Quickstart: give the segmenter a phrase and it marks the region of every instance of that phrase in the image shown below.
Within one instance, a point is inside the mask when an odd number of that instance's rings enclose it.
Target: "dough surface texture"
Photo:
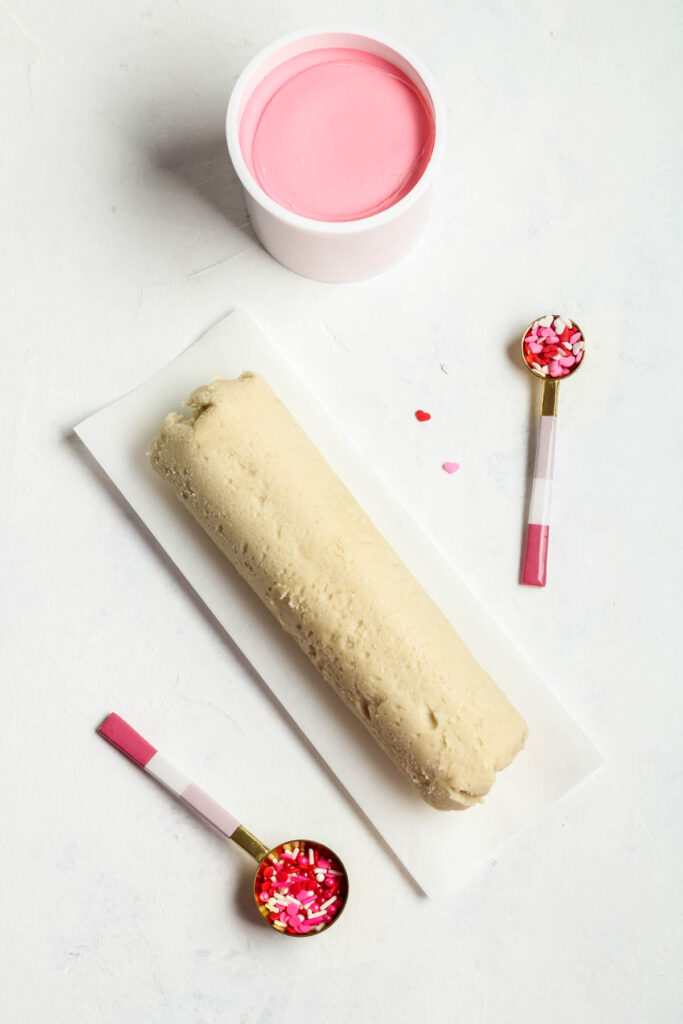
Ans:
[[[464,808],[480,800],[492,787],[496,772],[506,767],[524,745],[527,730],[523,718],[471,654],[438,607],[433,603],[263,378],[248,371],[235,380],[218,379],[195,390],[189,400],[189,419],[172,412],[151,445],[151,464],[169,483],[183,503],[327,681],[363,723],[394,763],[408,775],[426,802],[438,809]]]

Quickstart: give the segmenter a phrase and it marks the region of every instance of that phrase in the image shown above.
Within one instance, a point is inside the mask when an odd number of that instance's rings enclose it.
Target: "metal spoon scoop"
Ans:
[[[566,317],[553,314],[535,320],[524,332],[521,342],[522,359],[528,370],[543,381],[539,427],[521,582],[527,585],[542,587],[546,585],[550,508],[556,436],[557,410],[560,381],[574,374],[582,363],[585,353],[585,339],[583,333],[575,322]]]
[[[339,857],[327,847],[313,840],[295,840],[282,843],[271,849],[261,842],[231,815],[180,771],[118,715],[110,714],[98,728],[97,732],[200,815],[222,834],[237,844],[258,863],[254,886],[254,898],[259,912],[275,930],[288,935],[316,935],[328,929],[340,916],[346,904],[349,890],[347,873]]]

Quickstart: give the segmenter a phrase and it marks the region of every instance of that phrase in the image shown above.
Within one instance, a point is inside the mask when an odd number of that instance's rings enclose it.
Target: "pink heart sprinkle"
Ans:
[[[444,462],[442,465],[443,470],[450,474],[455,473],[460,468],[460,464],[456,462]]]

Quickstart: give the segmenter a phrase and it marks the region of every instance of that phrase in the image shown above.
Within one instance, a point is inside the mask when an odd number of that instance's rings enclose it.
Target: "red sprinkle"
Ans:
[[[348,881],[344,867],[334,853],[326,847],[308,840],[299,840],[282,844],[269,853],[259,866],[254,885],[254,891],[259,911],[277,930],[296,935],[322,931],[334,921],[344,907],[348,894]]]
[[[420,409],[415,412],[415,417],[419,422],[423,422],[427,421],[431,419],[431,414]]]

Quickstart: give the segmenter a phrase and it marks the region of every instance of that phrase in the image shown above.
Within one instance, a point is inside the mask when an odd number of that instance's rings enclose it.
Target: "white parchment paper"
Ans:
[[[399,504],[245,311],[235,310],[142,386],[79,424],[75,431],[366,815],[425,893],[453,889],[502,844],[599,766],[602,759],[588,738],[418,525]],[[216,375],[233,377],[248,369],[262,373],[403,560],[453,624],[471,650],[520,710],[530,727],[527,747],[502,774],[484,803],[462,812],[439,812],[427,806],[286,635],[148,463],[146,452],[166,413],[179,409],[192,390]]]

